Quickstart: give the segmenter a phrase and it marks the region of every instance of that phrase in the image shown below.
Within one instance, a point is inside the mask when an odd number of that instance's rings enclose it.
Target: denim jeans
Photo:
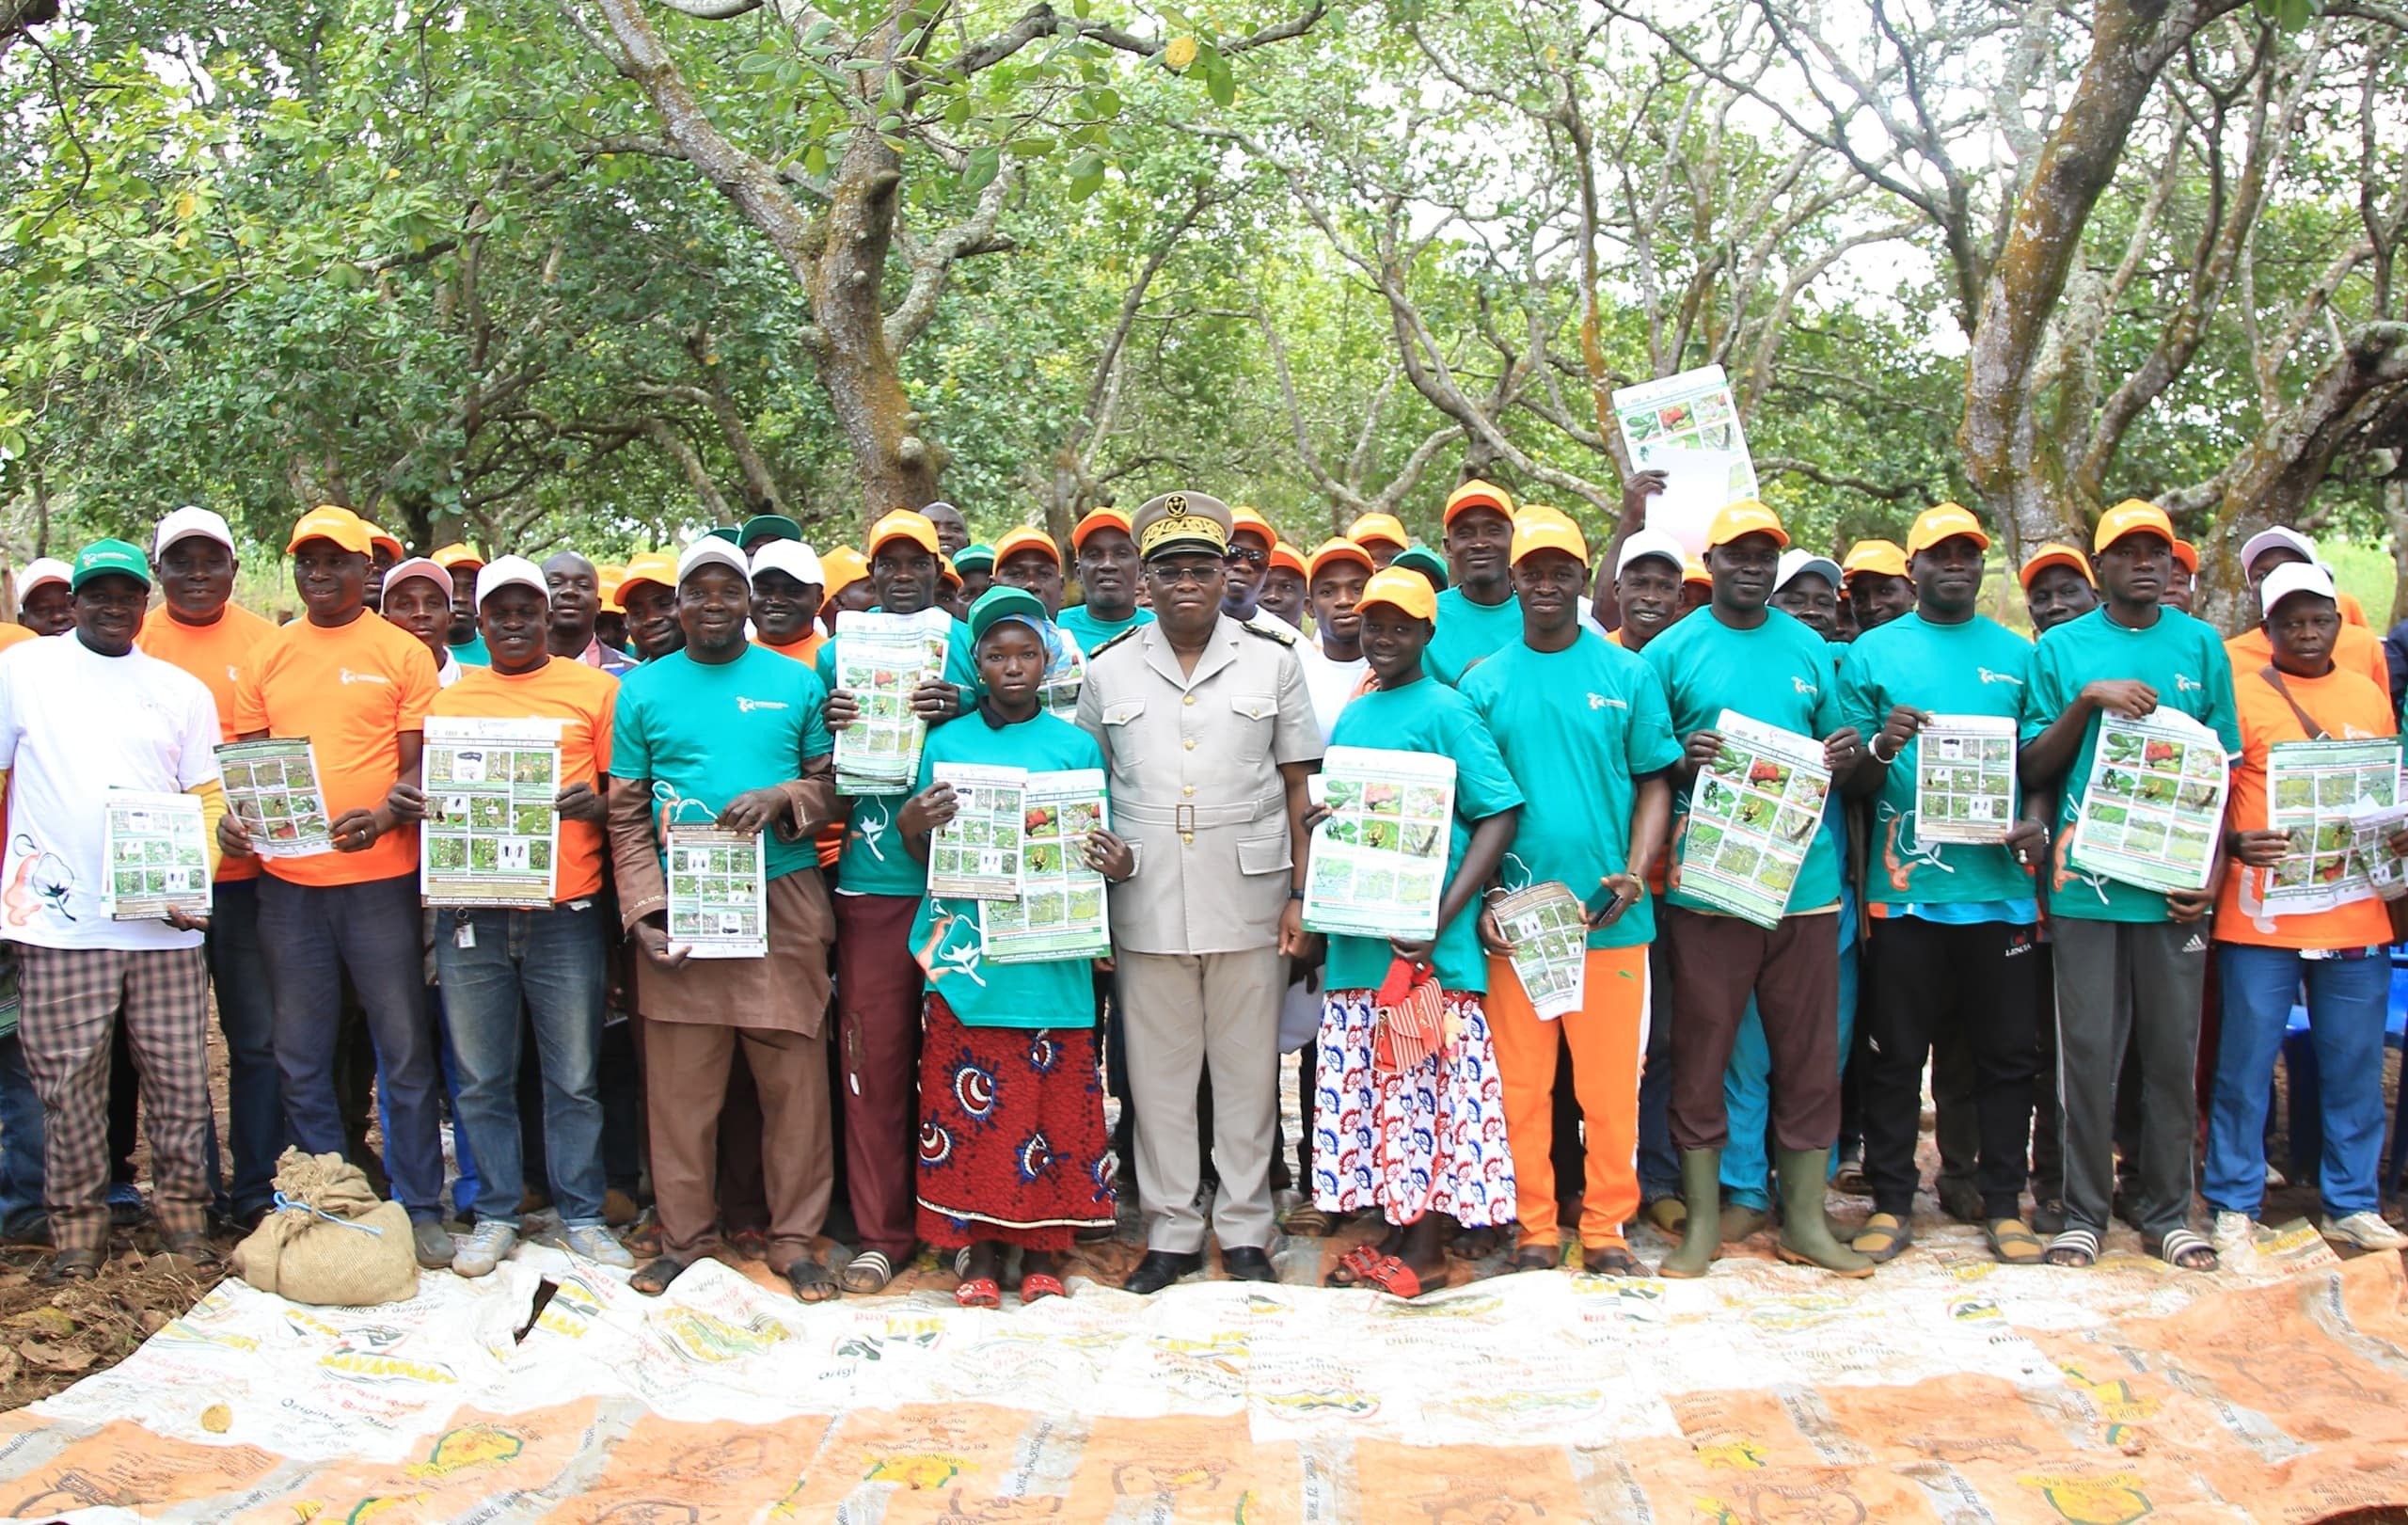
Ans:
[[[297,1146],[312,1153],[345,1152],[347,1138],[335,1088],[334,1058],[345,972],[362,1005],[377,1056],[378,1086],[386,1121],[385,1158],[393,1192],[415,1219],[439,1219],[443,1181],[436,1035],[427,1009],[417,875],[333,886],[303,886],[269,875],[260,878],[259,928],[276,1010],[275,1041],[287,1122]]]
[[[1768,1211],[1770,1204],[1770,1162],[1767,1142],[1771,1120],[1771,1055],[1752,999],[1737,1033],[1725,1076],[1725,1103],[1729,1136],[1720,1166],[1721,1196],[1731,1204]],[[1840,951],[1837,989],[1837,1043],[1843,1065],[1853,1047],[1859,983],[1858,905],[1854,889],[1845,885],[1835,920]],[[1834,1152],[1830,1169],[1835,1173],[1838,1162]]]
[[[212,922],[206,946],[220,1024],[229,1054],[229,1124],[227,1143],[231,1158],[230,1199],[233,1212],[242,1215],[270,1206],[277,1161],[288,1142],[275,1044],[275,1011],[259,929],[259,884],[255,878],[219,883],[214,891]]]
[[[466,1218],[471,1214],[480,1184],[473,1147],[466,1130],[459,1125],[460,1073],[448,1037],[448,1024],[440,986],[428,986],[427,996],[435,1035],[443,1093],[453,1120],[452,1154],[457,1173],[452,1180],[449,1196],[453,1215]],[[388,1138],[394,1133],[379,1061],[376,1104],[381,1132]]]
[[[2378,1176],[2385,1124],[2383,1097],[2384,1044],[2391,967],[2381,947],[2358,958],[2309,959],[2293,949],[2218,943],[2222,1025],[2213,1083],[2203,1193],[2213,1209],[2258,1215],[2264,1196],[2264,1132],[2271,1078],[2295,996],[2304,983],[2320,1082],[2323,1142],[2318,1183],[2326,1213],[2337,1217],[2378,1208]]]
[[[45,1134],[42,1105],[24,1066],[17,1034],[13,1029],[0,1040],[0,1231],[14,1231],[45,1213]]]
[[[558,1212],[567,1227],[601,1224],[606,1185],[601,1146],[603,1120],[597,1070],[607,983],[605,915],[596,903],[582,900],[542,911],[483,910],[436,913],[435,943],[449,1042],[460,1076],[454,1123],[468,1138],[478,1169],[477,1218],[515,1225],[525,1190],[518,1102],[522,999],[532,1022],[543,1080],[543,1135]],[[462,927],[471,930],[470,946],[461,946]]]

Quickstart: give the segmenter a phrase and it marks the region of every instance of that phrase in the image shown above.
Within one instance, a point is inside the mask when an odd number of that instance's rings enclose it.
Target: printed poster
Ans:
[[[2015,819],[2017,724],[2011,718],[1934,714],[1919,732],[1914,837],[1917,843],[2003,844]]]
[[[312,745],[308,738],[268,739],[226,744],[215,748],[229,810],[246,823],[254,854],[262,858],[299,857],[332,851],[330,823],[319,785]]]
[[[2408,895],[2408,860],[2391,850],[2390,839],[2408,828],[2408,802],[2365,810],[2353,820],[2353,849],[2358,862],[2364,866],[2372,891],[2387,902]]]
[[[916,782],[927,726],[911,708],[911,694],[924,682],[943,675],[953,619],[939,608],[906,616],[848,610],[837,616],[833,686],[851,694],[859,711],[856,721],[835,735],[834,767],[839,794],[887,794],[908,791]]]
[[[1085,862],[1084,842],[1092,831],[1108,826],[1105,774],[1100,769],[1028,773],[1024,791],[1022,881],[1018,898],[982,904],[983,959],[1001,964],[1111,956],[1105,881]]]
[[[1550,1021],[1583,1006],[1588,928],[1586,911],[1579,898],[1559,882],[1545,882],[1498,898],[1490,906],[1501,930],[1512,945],[1511,962],[1538,1018]]]
[[[1664,491],[1649,500],[1647,524],[1672,533],[1690,555],[1702,555],[1712,516],[1730,503],[1758,497],[1758,485],[1734,397],[1721,366],[1713,365],[1615,390],[1610,400],[1634,471],[1661,469],[1668,475]]]
[[[713,825],[670,824],[664,828],[670,943],[697,959],[763,958],[767,952],[766,866],[761,834],[738,833]]]
[[[112,790],[107,797],[103,831],[103,861],[110,866],[102,898],[106,913],[114,920],[164,920],[170,910],[181,910],[201,918],[211,914],[212,890],[202,804],[198,796],[174,792]]]
[[[1314,828],[1309,873],[1302,914],[1306,929],[1325,934],[1417,939],[1434,938],[1450,840],[1455,769],[1452,758],[1420,753],[1343,746],[1331,748],[1323,759],[1320,788],[1330,814]]]
[[[2102,715],[2095,758],[2081,804],[2080,823],[2067,857],[2073,866],[2135,886],[2165,892],[2201,890],[2210,883],[2226,793],[2226,760],[2223,743],[2210,729],[2182,712],[2161,707],[2140,721],[2111,713]]]
[[[427,813],[421,834],[421,901],[429,907],[539,907],[553,904],[557,883],[561,723],[537,719],[473,719],[429,717],[424,723],[423,773]]]
[[[952,786],[958,806],[954,818],[930,834],[927,893],[943,898],[992,900],[1015,899],[1021,893],[1024,792],[1029,772],[1021,768],[938,763],[933,768],[933,781]]]
[[[1725,708],[1714,727],[1723,739],[1720,753],[1695,779],[1679,847],[1679,888],[1688,896],[1768,929],[1780,921],[1818,830],[1830,781],[1820,740],[1767,725]]]
[[[2285,742],[2269,747],[2267,767],[2268,829],[2287,832],[2290,840],[2285,858],[2271,870],[2247,870],[2266,912],[2273,915],[2315,913],[2375,894],[2369,876],[2370,860],[2357,852],[2357,818],[2390,808],[2398,802],[2400,751],[2396,738],[2365,739]]]

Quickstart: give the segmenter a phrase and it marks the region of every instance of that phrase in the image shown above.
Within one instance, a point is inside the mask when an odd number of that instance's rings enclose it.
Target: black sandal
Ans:
[[[1561,1252],[1560,1246],[1532,1246],[1519,1248],[1507,1263],[1509,1271],[1516,1273],[1555,1270],[1560,1264]]]
[[[808,1255],[799,1258],[785,1268],[784,1275],[792,1293],[799,1302],[809,1304],[832,1300],[842,1295],[842,1290],[833,1275],[821,1261]]]
[[[633,1291],[647,1296],[657,1296],[663,1294],[677,1277],[690,1267],[693,1261],[663,1254],[638,1269],[627,1283]]]
[[[97,1279],[106,1259],[102,1251],[85,1249],[58,1250],[40,1276],[40,1279],[47,1284],[91,1281]]]
[[[1644,1265],[1625,1245],[1612,1244],[1584,1253],[1585,1269],[1590,1273],[1616,1278],[1641,1278],[1648,1274]]]

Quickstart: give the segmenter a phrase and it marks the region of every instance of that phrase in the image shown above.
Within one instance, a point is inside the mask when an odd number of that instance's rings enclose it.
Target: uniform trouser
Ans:
[[[912,957],[909,933],[920,903],[918,897],[835,894],[837,1012],[845,1086],[845,1144],[849,1199],[863,1248],[881,1251],[897,1266],[909,1257],[916,1241],[917,1084],[925,973]],[[768,1086],[755,1074],[768,1113]]]
[[[1650,966],[1646,945],[1587,950],[1581,1008],[1550,1021],[1538,1018],[1508,960],[1492,957],[1485,1008],[1501,1076],[1509,1146],[1514,1163],[1519,1244],[1529,1247],[1560,1244],[1558,1191],[1553,1153],[1560,1062],[1566,1044],[1586,1144],[1579,1239],[1590,1249],[1624,1243],[1623,1225],[1637,1213],[1640,1198],[1637,1166],[1640,1067],[1650,1024]]]
[[[2218,945],[2223,1019],[2210,1110],[2203,1194],[2212,1208],[2257,1215],[2264,1201],[2264,1132],[2273,1064],[2283,1045],[2293,998],[2304,983],[2319,1082],[2317,1104],[2323,1129],[2318,1183],[2325,1213],[2336,1217],[2377,1208],[2384,1124],[2383,1099],[2384,1042],[2391,965],[2382,947],[2349,958],[2304,958],[2298,950],[2226,943]],[[2304,1104],[2297,1086],[2289,1092],[2294,1108]]]
[[[1766,1041],[1758,1001],[1751,994],[1731,1047],[1731,1057],[1723,1072],[1723,1096],[1728,1137],[1723,1147],[1720,1180],[1724,1199],[1734,1205],[1767,1210],[1770,1205],[1771,1161],[1767,1140],[1772,1122],[1772,1054]],[[1837,1083],[1844,1087],[1848,1058],[1853,1054],[1860,995],[1856,902],[1852,892],[1845,891],[1831,927],[1837,941],[1836,1025]],[[1836,1152],[1830,1168],[1836,1174]]]
[[[715,1185],[719,1120],[734,1056],[739,1042],[758,1090],[764,1115],[763,1170],[770,1209],[768,1267],[779,1274],[808,1253],[824,1222],[832,1188],[825,1034],[807,1036],[797,1032],[644,1019],[643,1048],[653,1178],[664,1254],[689,1261],[719,1243]]]
[[[259,886],[255,877],[217,884],[213,893],[213,913],[205,947],[229,1061],[229,1110],[228,1152],[231,1155],[230,1197],[235,1213],[245,1215],[271,1206],[275,1167],[288,1140],[274,1040],[275,1011],[259,929]]]
[[[54,1247],[61,1251],[104,1249],[111,1223],[105,1197],[109,1174],[107,1110],[112,1035],[120,1023],[130,1037],[151,1151],[154,1215],[164,1235],[202,1232],[211,1194],[206,1149],[212,1115],[207,1076],[207,964],[203,948],[55,949],[27,945],[22,948],[20,1039],[25,1066],[43,1104],[47,1203]]]
[[[2036,1065],[2034,1088],[2034,1120],[2031,1142],[2031,1185],[2036,1202],[2063,1197],[2062,1123],[2057,1093],[2057,1042],[2053,943],[2045,940],[2035,948],[2037,957],[2034,1010]]]
[[[1127,1036],[1129,1073],[1137,1111],[1135,1148],[1140,1203],[1147,1217],[1149,1248],[1174,1253],[1198,1253],[1203,1247],[1207,1226],[1196,1203],[1203,1170],[1197,1136],[1197,1082],[1209,1074],[1212,1097],[1212,1153],[1218,1184],[1211,1228],[1224,1247],[1267,1247],[1275,1226],[1269,1174],[1277,1109],[1277,1018],[1286,981],[1286,958],[1272,947],[1236,952],[1190,955],[1118,952],[1117,990]]]
[[[1724,1076],[1751,993],[1756,1001],[1769,1055],[1770,1129],[1781,1149],[1827,1150],[1835,1140],[1839,1120],[1839,1054],[1837,1022],[1839,951],[1835,916],[1815,914],[1784,917],[1771,929],[1734,917],[1670,908],[1664,911],[1663,931],[1671,942],[1677,1011],[1669,1131],[1680,1151],[1720,1150],[1735,1142],[1725,1109]]]
[[[2115,1114],[2120,1065],[2129,1039],[2139,1048],[2140,1127],[2133,1219],[2151,1241],[2187,1224],[2192,1192],[2196,1109],[2194,1073],[2209,946],[2207,922],[2118,922],[2060,917],[2052,922],[2058,1009],[2058,1088],[2061,1104],[2067,1228],[2103,1233],[2111,1215],[2115,1176]]]
[[[1668,1116],[1671,1076],[1671,1043],[1673,995],[1669,943],[1659,938],[1648,945],[1651,995],[1644,1060],[1639,1094],[1638,1174],[1643,1201],[1680,1195],[1678,1158],[1671,1144]]]
[[[314,1153],[345,1152],[348,1139],[334,1076],[343,975],[347,973],[364,1009],[375,1056],[376,1087],[385,1122],[385,1160],[393,1192],[415,1219],[440,1217],[443,1177],[437,1091],[441,1079],[435,1023],[428,1008],[416,874],[335,886],[304,886],[265,874],[260,879],[260,927],[276,1008],[275,1042],[288,1122],[298,1147]]]
[[[1925,1057],[1940,1049],[1941,1033],[1951,1033],[1969,1050],[1977,1074],[1971,1105],[1978,1120],[1977,1180],[1988,1219],[2016,1217],[2024,1179],[2036,1045],[2032,1028],[2035,929],[1996,921],[1948,925],[1909,915],[1876,920],[1869,950],[1882,971],[1866,1009],[1868,1049],[1861,1078],[1866,1173],[1877,1211],[1909,1217],[1921,1176],[1915,1159]]]

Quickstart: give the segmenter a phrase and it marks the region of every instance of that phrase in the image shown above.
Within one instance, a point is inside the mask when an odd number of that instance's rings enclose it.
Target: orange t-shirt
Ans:
[[[2361,601],[2353,594],[2343,592],[2338,594],[2337,605],[2345,624],[2363,628],[2368,627],[2370,623]]]
[[[175,620],[164,604],[148,612],[135,643],[147,654],[175,665],[198,679],[209,690],[217,710],[222,742],[232,742],[239,734],[233,726],[234,696],[240,666],[255,646],[277,628],[266,619],[230,602],[214,623],[196,627]],[[224,857],[215,878],[220,882],[256,878],[260,870],[258,858]]]
[[[40,639],[32,630],[20,624],[9,622],[0,625],[0,651],[25,641]]]
[[[829,638],[815,627],[811,632],[789,644],[780,645],[757,638],[752,643],[762,648],[815,667],[819,651]]]
[[[2332,652],[2337,670],[2365,676],[2377,688],[2388,692],[2389,674],[2381,638],[2366,627],[2344,622],[2340,627]],[[2245,675],[2254,676],[2272,662],[2272,642],[2261,626],[2228,639],[2226,644],[2236,684]]]
[[[2258,895],[2267,871],[2226,864],[2213,927],[2216,940],[2245,945],[2291,948],[2371,947],[2389,943],[2389,914],[2382,901],[2371,897],[2323,912],[2266,916]],[[2268,825],[2267,764],[2271,745],[2314,739],[2281,693],[2254,667],[2234,673],[2234,686],[2242,740],[2242,755],[2232,770],[2226,815],[2233,831],[2264,829]],[[2333,739],[2393,737],[2397,732],[2386,688],[2370,684],[2357,674],[2339,668],[2320,679],[2282,675],[2292,700]]]
[[[533,673],[512,675],[485,667],[467,667],[455,684],[440,691],[427,710],[429,717],[555,720],[561,723],[561,787],[583,783],[601,792],[608,770],[618,679],[571,659],[552,658]],[[555,889],[557,901],[566,902],[594,896],[601,891],[604,872],[604,830],[599,824],[562,819]]]
[[[332,629],[300,619],[275,630],[254,647],[239,671],[230,724],[235,733],[311,739],[328,821],[353,809],[372,809],[384,801],[400,771],[400,736],[417,734],[438,688],[433,658],[420,640],[364,609],[358,618]],[[365,850],[263,860],[265,871],[291,882],[317,886],[359,883],[416,873],[419,854],[417,829],[413,825],[386,833]]]

